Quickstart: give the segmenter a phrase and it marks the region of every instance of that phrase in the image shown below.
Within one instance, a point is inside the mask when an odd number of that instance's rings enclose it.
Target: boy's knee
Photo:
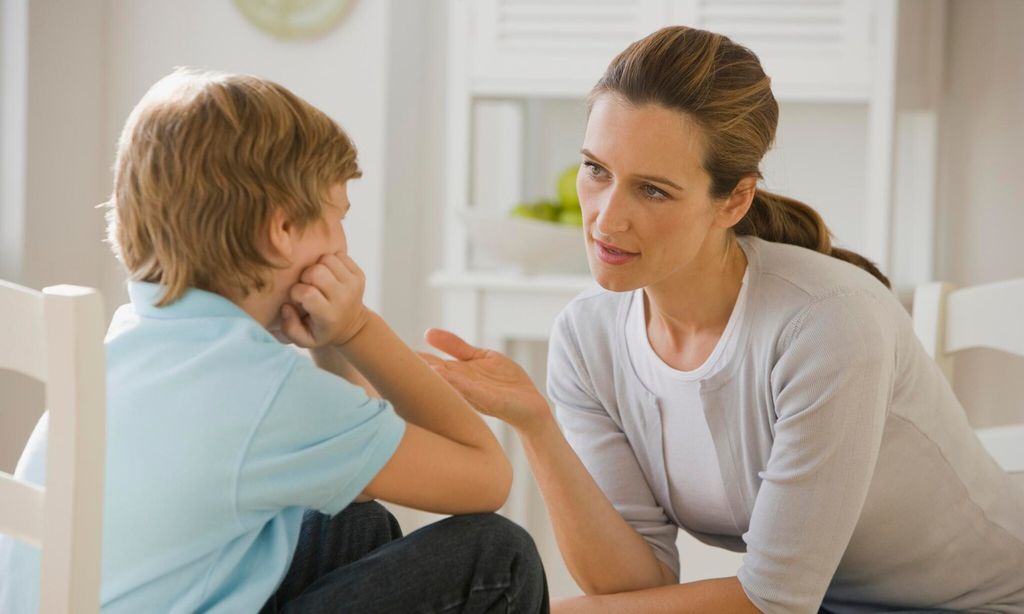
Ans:
[[[548,591],[543,564],[535,543],[529,533],[519,525],[497,514],[475,515],[469,522],[474,528],[478,540],[479,554],[487,560],[506,566],[512,582],[509,592],[509,603],[516,605],[509,611],[520,612],[547,612]]]
[[[402,531],[396,518],[382,505],[374,501],[360,503],[352,503],[335,515],[330,517],[313,510],[307,510],[303,523],[303,530],[310,530],[322,535],[327,534],[340,538],[345,535],[350,541],[357,534],[362,540],[369,539],[380,545],[402,537]]]
[[[499,557],[510,557],[531,568],[541,568],[541,560],[533,539],[526,530],[511,520],[494,513],[458,516],[447,519],[455,522],[459,533],[472,537],[479,547],[490,556]]]
[[[390,535],[393,540],[402,536],[401,528],[396,518],[381,504],[375,501],[367,501],[369,502],[351,503],[334,517],[334,521],[351,526],[370,527],[376,527]]]
[[[351,503],[338,513],[334,518],[348,520],[387,521],[393,517],[387,509],[381,504],[376,501],[368,501],[366,502],[355,502]]]

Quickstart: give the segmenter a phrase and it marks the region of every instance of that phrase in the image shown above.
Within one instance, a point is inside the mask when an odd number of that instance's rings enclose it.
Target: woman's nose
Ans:
[[[600,234],[608,236],[628,230],[629,224],[624,198],[615,190],[609,190],[602,198],[595,224],[596,229]]]

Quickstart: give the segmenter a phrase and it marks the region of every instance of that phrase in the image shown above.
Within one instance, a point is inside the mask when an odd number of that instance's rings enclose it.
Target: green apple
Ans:
[[[533,206],[528,204],[518,204],[510,211],[510,215],[514,217],[518,217],[530,219],[534,219],[535,217]]]
[[[583,226],[583,219],[582,210],[578,208],[567,208],[562,210],[558,219],[559,223],[566,225],[581,227]]]
[[[580,203],[576,188],[577,176],[579,169],[579,165],[567,168],[559,175],[556,187],[559,200],[563,207],[579,209]]]
[[[558,221],[559,216],[561,209],[558,204],[550,201],[543,200],[533,204],[534,218],[554,222]]]

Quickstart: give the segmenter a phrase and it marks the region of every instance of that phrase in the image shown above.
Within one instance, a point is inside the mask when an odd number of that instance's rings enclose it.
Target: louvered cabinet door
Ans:
[[[773,91],[778,99],[816,101],[829,100],[865,102],[870,94],[870,70],[872,63],[872,0],[673,0],[671,21],[722,33],[750,48],[758,55],[767,73],[772,79]]]
[[[477,95],[582,96],[593,86],[613,57],[630,43],[667,23],[671,0],[459,0],[463,9],[469,11],[467,25],[470,29],[469,52],[470,89]]]

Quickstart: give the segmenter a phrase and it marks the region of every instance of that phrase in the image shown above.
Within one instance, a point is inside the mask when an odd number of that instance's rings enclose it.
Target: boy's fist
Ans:
[[[292,342],[301,347],[311,348],[332,345],[344,345],[360,331],[369,318],[369,311],[363,304],[365,274],[348,255],[341,252],[322,256],[317,262],[303,271],[298,282],[290,290],[288,297],[306,313],[302,314],[291,303],[283,305],[281,311],[281,330]]]

